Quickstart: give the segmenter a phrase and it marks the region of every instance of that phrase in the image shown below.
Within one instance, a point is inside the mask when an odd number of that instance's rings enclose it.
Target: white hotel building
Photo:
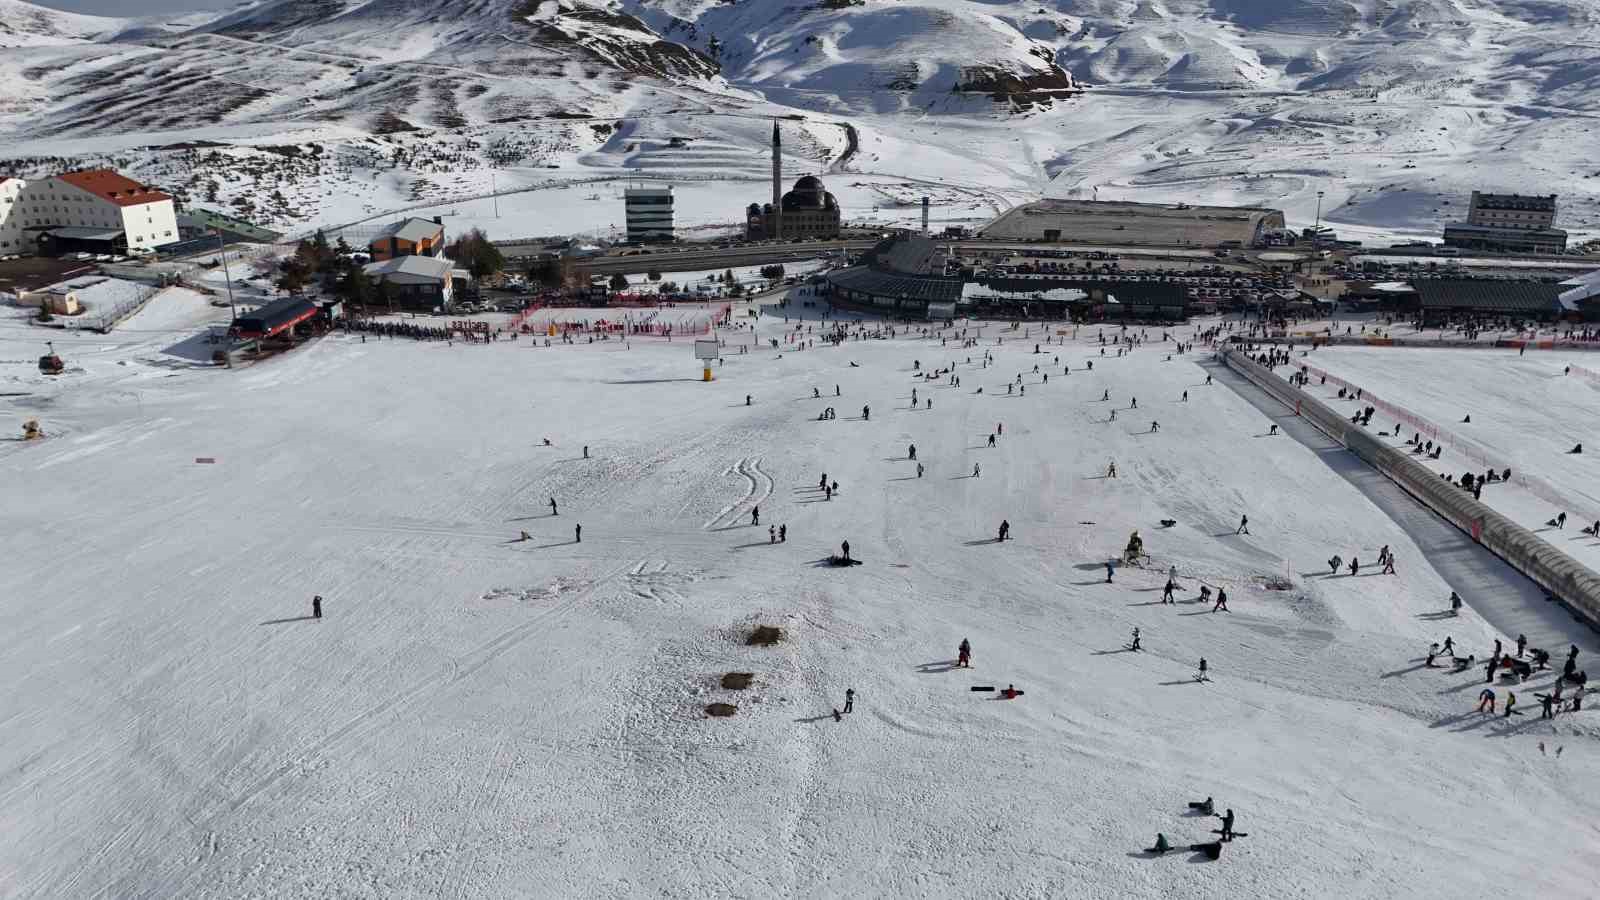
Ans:
[[[173,197],[114,172],[104,169],[77,171],[32,181],[0,177],[0,254],[35,251],[41,234],[62,240],[106,240],[120,233],[129,252],[144,251],[179,240]]]

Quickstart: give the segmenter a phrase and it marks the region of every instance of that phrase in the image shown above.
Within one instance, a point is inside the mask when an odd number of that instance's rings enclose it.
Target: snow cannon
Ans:
[[[55,352],[53,348],[53,342],[47,342],[49,352],[39,358],[38,365],[41,373],[48,375],[58,375],[64,372],[65,366],[64,362]]]
[[[37,419],[29,419],[23,423],[23,441],[42,439],[45,436]]]

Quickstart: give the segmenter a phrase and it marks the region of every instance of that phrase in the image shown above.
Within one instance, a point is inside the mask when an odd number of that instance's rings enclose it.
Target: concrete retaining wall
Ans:
[[[1221,352],[1222,360],[1232,369],[1281,402],[1399,485],[1401,488],[1569,606],[1594,627],[1600,627],[1600,575],[1475,499],[1468,493],[1404,453],[1389,446],[1320,401],[1308,395],[1253,361],[1242,351],[1230,350]]]

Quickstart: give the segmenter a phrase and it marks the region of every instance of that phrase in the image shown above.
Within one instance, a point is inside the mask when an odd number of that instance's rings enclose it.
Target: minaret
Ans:
[[[769,220],[771,232],[767,237],[775,239],[782,237],[781,182],[782,171],[781,162],[781,140],[778,121],[774,118],[772,136],[772,214]]]

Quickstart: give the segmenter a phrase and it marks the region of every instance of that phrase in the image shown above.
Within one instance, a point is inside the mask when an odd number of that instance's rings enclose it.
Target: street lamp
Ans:
[[[1315,193],[1317,198],[1316,215],[1314,229],[1314,246],[1320,247],[1320,208],[1325,192],[1320,190]]]

